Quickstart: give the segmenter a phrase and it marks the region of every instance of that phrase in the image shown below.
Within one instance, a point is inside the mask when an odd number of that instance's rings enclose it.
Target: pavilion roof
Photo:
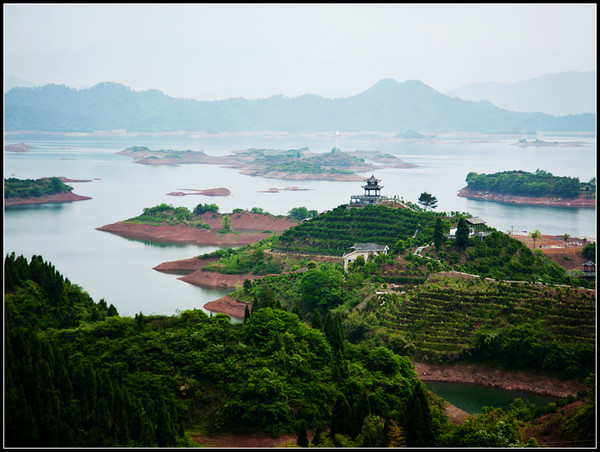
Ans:
[[[465,219],[468,224],[474,225],[485,224],[486,222],[486,221],[478,217],[474,217],[472,218]]]

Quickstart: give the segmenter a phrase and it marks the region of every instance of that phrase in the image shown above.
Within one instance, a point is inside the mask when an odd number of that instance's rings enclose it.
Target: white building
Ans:
[[[374,243],[357,243],[352,247],[353,251],[345,254],[342,257],[344,265],[344,269],[347,270],[350,263],[355,261],[358,256],[363,256],[366,262],[369,258],[369,257],[376,256],[382,253],[387,255],[389,248],[387,245],[381,245]]]

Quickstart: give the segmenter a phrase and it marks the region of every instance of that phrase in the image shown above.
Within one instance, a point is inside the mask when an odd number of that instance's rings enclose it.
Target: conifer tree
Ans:
[[[360,433],[365,419],[370,413],[370,406],[368,394],[367,390],[363,388],[357,401],[353,406],[353,431],[351,436],[355,437]]]
[[[469,233],[469,229],[465,219],[462,216],[459,220],[456,232],[456,245],[461,249],[465,249],[468,244]]]
[[[349,429],[349,425],[351,421],[351,409],[344,394],[340,393],[337,397],[331,413],[331,421],[330,434],[332,438],[337,434],[347,435]]]
[[[438,251],[440,247],[443,243],[444,239],[444,234],[442,220],[438,217],[435,224],[433,237],[434,241],[434,245]]]
[[[303,448],[308,447],[308,438],[306,424],[304,420],[301,420],[299,430],[298,437],[296,443],[298,446]]]
[[[315,309],[312,320],[312,328],[316,329],[323,330],[323,323],[321,315],[318,309]]]
[[[402,423],[406,434],[407,445],[410,447],[416,447],[433,446],[433,430],[431,414],[425,388],[422,382],[419,381],[414,387],[408,399],[406,404]]]
[[[294,309],[293,307],[292,313],[296,314],[300,320],[304,320],[303,319],[300,308],[298,304],[295,304]]]
[[[406,439],[402,427],[397,424],[394,420],[389,420],[389,427],[387,433],[387,447],[391,448],[406,447]]]

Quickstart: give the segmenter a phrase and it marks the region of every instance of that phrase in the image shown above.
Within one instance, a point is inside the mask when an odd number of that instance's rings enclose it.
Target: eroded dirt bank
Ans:
[[[164,262],[153,268],[155,270],[165,273],[177,274],[182,275],[186,275],[202,269],[206,265],[217,261],[217,258],[201,259],[195,258]]]
[[[263,215],[244,211],[229,215],[232,232],[225,234],[218,232],[222,227],[224,215],[208,212],[202,215],[203,222],[209,225],[211,229],[198,229],[181,225],[172,225],[164,224],[159,226],[121,222],[114,223],[96,228],[98,230],[113,233],[120,236],[133,239],[155,241],[169,243],[187,243],[199,245],[213,245],[232,246],[249,244],[267,238],[275,232],[281,232],[297,224],[287,218],[280,218],[269,215]]]
[[[560,379],[548,376],[542,376],[526,372],[507,371],[492,367],[470,364],[441,365],[425,363],[414,363],[417,374],[422,381],[435,381],[478,384],[499,389],[527,391],[543,395],[565,398],[569,395],[575,396],[579,390],[586,390],[585,385],[576,381]]]
[[[123,223],[120,222],[103,226],[96,228],[98,230],[112,233],[127,238],[139,240],[145,240],[169,243],[184,243],[200,245],[217,245],[230,246],[248,244],[267,237],[271,234],[259,233],[242,233],[220,234],[204,229],[194,229],[179,225],[167,225],[155,226],[143,224]]]
[[[243,320],[245,311],[246,304],[238,301],[228,295],[227,295],[217,300],[211,301],[203,305],[204,309],[214,312],[223,313]]]
[[[245,279],[255,279],[259,277],[252,274],[223,274],[204,270],[205,266],[218,260],[214,258],[205,259],[192,258],[167,262],[158,265],[152,269],[165,273],[185,275],[177,279],[195,285],[206,287],[222,289],[229,289],[233,290],[244,282]],[[218,309],[219,304],[215,302],[214,309],[209,310],[226,313],[232,315],[227,309],[228,304],[225,305],[225,311]],[[243,307],[242,309],[242,318],[243,316]]]
[[[66,192],[57,194],[44,196],[40,197],[24,198],[14,198],[4,199],[4,205],[9,206],[26,205],[33,204],[56,203],[63,203],[86,200],[92,199],[92,198],[75,194],[71,192]]]
[[[484,191],[471,190],[465,187],[458,191],[458,196],[471,199],[493,201],[505,203],[531,205],[555,206],[581,208],[596,208],[596,198],[587,198],[583,195],[576,198],[531,197],[523,196],[506,195]]]

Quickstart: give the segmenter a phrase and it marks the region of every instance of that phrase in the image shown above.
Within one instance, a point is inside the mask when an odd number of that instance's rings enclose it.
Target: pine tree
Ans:
[[[327,340],[332,348],[334,352],[339,352],[343,355],[344,336],[342,323],[341,322],[341,317],[339,313],[333,315],[329,311],[324,322],[324,330]]]
[[[323,323],[321,315],[319,311],[315,310],[313,315],[312,322],[312,328],[316,329],[323,330]]]
[[[406,439],[402,427],[397,424],[394,420],[389,420],[389,428],[387,434],[387,441],[388,439],[387,447],[391,448],[406,447]]]
[[[295,304],[294,309],[293,307],[292,313],[296,314],[300,320],[304,320],[303,319],[300,308],[298,304]]]
[[[456,245],[461,249],[465,249],[468,244],[469,233],[469,229],[465,219],[462,216],[459,220],[456,232]]]
[[[438,217],[435,224],[433,237],[434,241],[434,245],[439,251],[440,246],[443,244],[444,240],[444,234],[442,220]]]
[[[304,420],[301,420],[300,425],[297,441],[296,442],[298,446],[303,448],[308,447],[308,438],[306,425]]]
[[[361,433],[362,426],[365,419],[370,413],[370,407],[369,398],[367,390],[364,387],[361,392],[357,402],[353,406],[353,431],[351,436],[354,437]]]
[[[344,394],[339,394],[337,397],[331,413],[331,421],[330,434],[332,438],[337,434],[347,435],[351,419],[351,409]]]
[[[322,427],[319,425],[318,425],[315,431],[311,442],[314,446],[318,446],[320,444],[322,437],[321,439],[322,433]]]
[[[407,444],[410,447],[421,447],[433,445],[433,427],[431,414],[425,388],[422,382],[419,381],[414,387],[410,396],[406,404],[403,419],[403,424],[405,428]]]

